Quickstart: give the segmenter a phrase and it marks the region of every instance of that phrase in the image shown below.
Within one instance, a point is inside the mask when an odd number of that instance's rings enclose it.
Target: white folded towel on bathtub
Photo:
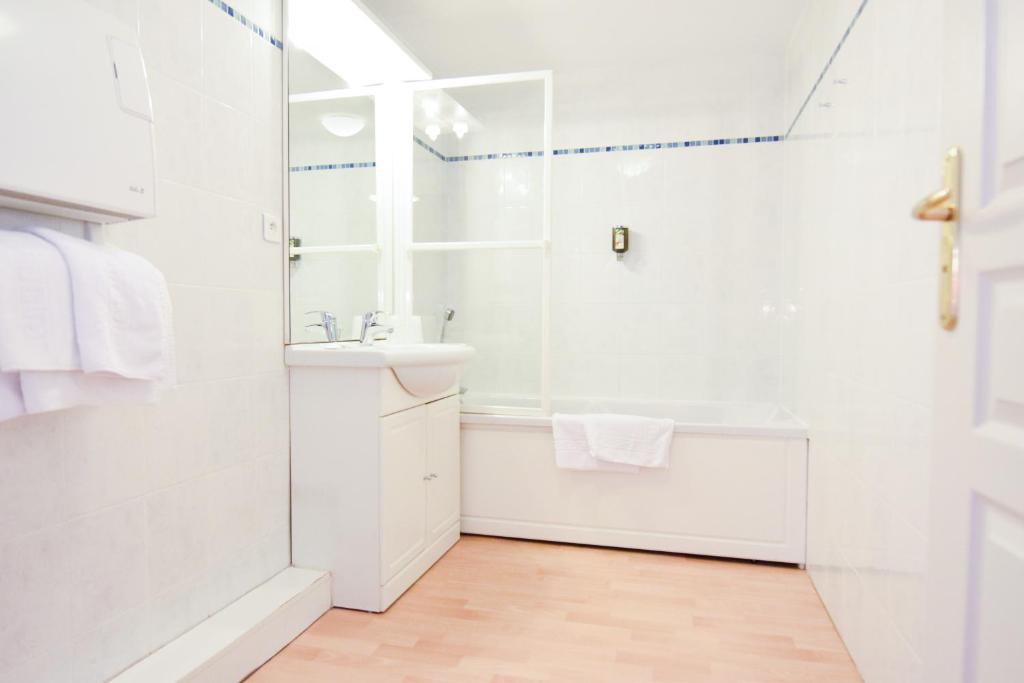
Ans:
[[[552,418],[556,465],[563,469],[633,473],[639,472],[639,468],[633,465],[605,462],[597,459],[592,455],[584,425],[585,416],[560,414],[555,413]]]
[[[627,415],[598,414],[583,416],[583,424],[589,451],[596,460],[609,464],[618,464],[642,467],[663,468],[668,467],[675,424],[673,420]]]

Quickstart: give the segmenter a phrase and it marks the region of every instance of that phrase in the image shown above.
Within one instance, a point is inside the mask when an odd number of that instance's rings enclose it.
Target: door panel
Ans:
[[[1024,611],[1024,590],[1005,591],[1007,586],[1018,585],[1024,565],[1024,522],[1021,518],[986,501],[978,501],[975,517],[974,534],[979,542],[974,546],[971,557],[972,579],[968,597],[968,620],[974,627],[968,647],[969,657],[966,670],[975,674],[971,680],[982,682],[1024,681],[1024,657],[1020,656],[1019,621]]]
[[[457,395],[427,405],[428,425],[427,470],[429,479],[427,483],[427,522],[428,542],[436,538],[458,521],[460,514],[460,406]]]
[[[426,500],[424,475],[426,467],[427,435],[427,410],[424,405],[381,418],[381,585],[385,584],[426,546],[424,515]]]
[[[979,290],[979,320],[982,326],[993,331],[979,350],[979,358],[983,365],[979,370],[979,424],[996,432],[1001,429],[1024,430],[1024,364],[1018,361],[1024,346],[1024,268],[1006,273],[981,275]]]
[[[936,353],[935,432],[932,472],[928,580],[928,638],[925,667],[927,683],[1024,681],[1024,590],[1024,346],[1024,127],[1024,82],[1019,78],[1024,62],[1024,5],[1017,0],[945,0],[944,63],[938,85],[943,91],[943,144],[962,148],[964,197],[959,207],[961,315],[958,326],[940,336]]]
[[[998,99],[990,104],[991,113],[990,120],[994,120],[996,140],[990,149],[992,153],[991,161],[996,165],[997,187],[1002,191],[1024,186],[1024,128],[1021,124],[1024,119],[1024,82],[1021,78],[1021,68],[1024,64],[1024,43],[1021,39],[1020,31],[1024,25],[1024,4],[1017,0],[989,0],[990,8],[989,20],[991,32],[987,38],[995,44],[990,46],[990,77],[994,86],[990,90],[990,94]]]

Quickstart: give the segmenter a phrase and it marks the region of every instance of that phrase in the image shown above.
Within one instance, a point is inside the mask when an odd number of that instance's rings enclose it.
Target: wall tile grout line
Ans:
[[[815,93],[828,72],[862,14],[869,0],[862,0],[853,17],[842,36],[794,117],[794,118],[782,139],[788,139]]]
[[[248,29],[255,35],[265,40],[278,49],[283,49],[283,41],[264,29],[230,5],[222,0],[208,0],[208,2],[216,7],[243,26]]]
[[[552,156],[554,157],[601,153],[607,153],[716,146],[771,143],[784,141],[785,135],[765,135],[728,138],[714,138],[699,140],[673,141],[668,142],[553,149]],[[449,163],[516,158],[537,158],[545,156],[543,150],[447,156],[418,137],[414,137],[415,143],[443,162]],[[337,163],[290,166],[289,172],[298,172],[363,168],[372,168],[376,166],[375,162],[347,162]]]

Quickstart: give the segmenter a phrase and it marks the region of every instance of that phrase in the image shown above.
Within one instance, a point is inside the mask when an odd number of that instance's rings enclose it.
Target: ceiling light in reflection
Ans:
[[[366,120],[362,116],[347,114],[328,114],[321,117],[321,123],[324,128],[331,133],[339,137],[351,137],[362,131],[366,124]]]
[[[432,141],[436,141],[441,132],[440,125],[436,124],[428,124],[425,128],[425,132]]]
[[[453,132],[459,140],[465,136],[469,129],[468,123],[464,121],[456,121],[452,127]]]

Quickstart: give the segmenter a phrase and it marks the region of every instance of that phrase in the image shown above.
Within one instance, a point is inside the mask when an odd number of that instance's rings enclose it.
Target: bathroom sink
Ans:
[[[363,346],[356,342],[296,344],[286,347],[285,359],[288,366],[315,366],[361,368],[391,368],[399,381],[408,392],[417,396],[430,396],[449,388],[456,382],[460,368],[474,355],[475,351],[471,346],[456,343],[446,344],[429,343],[411,344],[390,343],[385,341],[369,346]]]

